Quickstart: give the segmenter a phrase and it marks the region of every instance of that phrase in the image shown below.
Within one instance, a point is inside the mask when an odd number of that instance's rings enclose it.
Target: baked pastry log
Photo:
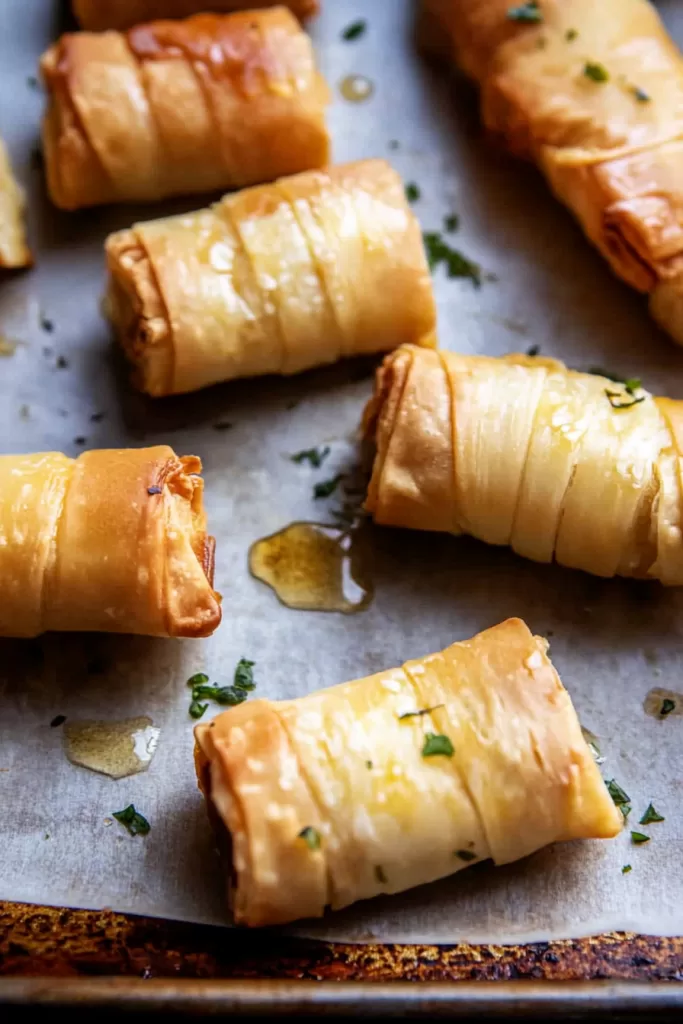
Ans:
[[[156,396],[190,391],[227,379],[273,373],[291,374],[347,356],[384,351],[406,341],[430,344],[435,322],[434,297],[419,226],[409,207],[400,177],[383,160],[370,160],[305,173],[224,197],[216,206],[198,212],[140,224],[110,236],[106,244],[109,273],[108,310],[123,347],[135,367],[134,381],[143,391]]]
[[[530,4],[514,4],[509,0],[422,0],[425,17],[425,35],[451,56],[480,85],[483,120],[487,128],[501,138],[515,154],[537,161],[555,192],[579,219],[588,237],[609,262],[616,274],[639,291],[649,294],[651,312],[676,341],[683,344],[683,60],[651,4],[641,0],[543,0]]]
[[[377,447],[366,507],[379,524],[472,535],[491,544],[509,545],[519,554],[543,563],[553,561],[604,577],[617,575],[657,579],[668,585],[683,585],[682,489],[683,468],[683,403],[650,396],[636,381],[618,384],[602,376],[569,371],[561,362],[513,354],[499,359],[403,347],[386,359],[377,374],[375,393],[364,414],[365,431]]]
[[[0,139],[0,267],[9,269],[25,267],[32,265],[32,257],[26,242],[24,223],[24,194],[13,175],[7,151],[2,139]]]
[[[274,0],[73,0],[72,4],[74,13],[82,28],[92,31],[111,29],[123,30],[146,21],[162,18],[183,18],[198,13],[209,11],[225,13],[247,8],[252,9],[275,6]],[[313,16],[319,12],[319,0],[283,0],[283,4],[301,19]]]
[[[498,865],[517,860],[552,842],[583,838],[609,838],[620,832],[622,817],[609,795],[585,741],[572,703],[546,653],[547,641],[533,635],[520,619],[511,619],[466,641],[397,668],[289,701],[251,700],[195,728],[197,774],[215,826],[229,837],[229,892],[236,922],[256,927],[322,915],[327,905],[335,909],[383,893],[395,893],[451,874],[473,863],[491,858]]]
[[[199,637],[210,635],[221,621],[220,596],[212,589],[214,539],[207,535],[200,460],[193,456],[177,457],[169,446],[144,449],[87,451],[74,460],[56,452],[0,457],[0,572],[4,596],[0,606],[0,636],[33,637],[50,630],[104,631],[150,635]]]
[[[127,32],[65,34],[41,59],[41,69],[49,94],[49,105],[42,129],[50,197],[60,208],[71,209],[103,203],[160,199],[168,196],[239,187],[326,164],[330,155],[324,116],[330,93],[316,68],[311,42],[289,9],[277,8],[225,15],[201,14],[183,21],[161,21],[138,26]]]

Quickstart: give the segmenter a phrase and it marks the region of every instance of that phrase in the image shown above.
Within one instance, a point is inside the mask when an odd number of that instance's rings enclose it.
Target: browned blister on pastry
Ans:
[[[557,195],[576,214],[586,233],[621,278],[649,296],[652,314],[677,340],[683,344],[683,189],[680,182],[683,165],[683,60],[652,5],[644,0],[540,0],[536,5],[512,4],[507,0],[422,0],[428,39],[440,41],[440,52],[449,54],[480,85],[483,121],[514,153],[537,161]]]
[[[214,539],[207,534],[200,460],[194,456],[178,457],[169,446],[160,446],[146,449],[92,450],[74,460],[56,452],[0,457],[0,570],[6,595],[0,608],[0,636],[32,637],[50,630],[123,632],[159,636],[209,636],[221,622],[220,597],[213,589]]]
[[[41,67],[50,99],[42,131],[49,191],[54,203],[66,209],[111,202],[153,200],[169,196],[238,187],[325,164],[330,156],[324,116],[330,93],[316,68],[310,39],[289,10],[278,7],[226,15],[200,14],[183,21],[160,21],[136,26],[127,32],[77,33],[65,35],[42,56]]]
[[[109,275],[108,309],[122,346],[135,367],[135,381],[142,390],[157,396],[194,390],[223,380],[273,373],[291,374],[348,356],[389,350],[406,341],[432,346],[436,309],[419,226],[406,200],[400,176],[382,160],[370,160],[300,174],[226,196],[211,209],[139,224],[110,236],[106,244]]]
[[[205,12],[228,13],[244,9],[256,9],[280,5],[274,0],[72,0],[73,11],[82,28],[93,31],[112,29],[122,30],[150,20],[164,18],[185,18],[195,14]],[[286,6],[300,19],[308,18],[318,13],[320,6],[319,0],[282,0],[281,6]]]
[[[252,926],[276,924],[321,914],[382,893],[394,893],[441,878],[482,860],[504,865],[553,842],[585,838],[609,838],[619,833],[623,819],[607,791],[584,737],[569,697],[547,655],[547,641],[532,635],[522,620],[511,619],[466,641],[384,672],[289,701],[251,700],[195,728],[197,774],[224,852],[231,905],[237,922]]]
[[[24,211],[25,201],[23,191],[14,178],[8,155],[2,139],[0,139],[0,268],[14,269],[32,265],[32,257],[26,241],[24,222]]]

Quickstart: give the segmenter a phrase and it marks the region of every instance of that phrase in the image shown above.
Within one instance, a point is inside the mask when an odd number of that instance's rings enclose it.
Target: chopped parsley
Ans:
[[[523,3],[517,6],[510,7],[507,12],[507,18],[512,21],[529,24],[540,23],[543,19],[542,11],[539,8],[538,0],[529,0],[529,2]]]
[[[534,344],[527,349],[526,354],[529,357],[535,357],[539,355],[540,351],[540,345]]]
[[[408,182],[405,187],[405,194],[408,202],[412,203],[417,201],[420,199],[421,193],[417,184],[413,182]]]
[[[52,333],[54,329],[54,325],[53,321],[48,318],[45,314],[41,312],[39,320],[41,329],[48,333]]]
[[[144,816],[137,812],[134,805],[132,803],[122,810],[117,812],[112,812],[112,816],[124,826],[132,836],[149,834],[150,828],[150,824]]]
[[[575,40],[578,35],[578,31],[573,28],[569,28],[565,33],[565,39],[567,42],[571,42]]]
[[[470,862],[477,859],[477,855],[474,851],[466,850],[457,850],[454,855],[460,859],[465,862]]]
[[[298,838],[303,839],[307,846],[313,851],[321,849],[321,837],[318,831],[313,826],[305,826],[298,835]]]
[[[218,704],[222,706],[235,706],[245,701],[247,696],[245,691],[235,686],[222,686],[221,685],[201,685],[194,687],[192,694],[192,699],[193,703],[203,699],[213,700]]]
[[[625,822],[627,820],[632,810],[632,807],[630,803],[620,805],[621,812]]]
[[[459,251],[449,246],[438,232],[424,232],[423,238],[429,265],[432,271],[444,262],[448,278],[463,277],[470,278],[477,289],[481,286],[482,273],[480,265],[470,260]]]
[[[68,368],[69,364],[67,358],[62,355],[59,355],[56,361],[56,367],[59,369],[64,369]]]
[[[650,803],[645,812],[639,821],[639,824],[646,825],[653,823],[663,822],[666,819],[657,812],[652,803]]]
[[[458,229],[459,225],[459,217],[457,213],[452,213],[444,217],[444,230],[448,232],[454,232]]]
[[[606,786],[611,797],[615,805],[619,807],[630,804],[630,798],[620,785],[613,779],[606,781]]]
[[[434,706],[414,711],[405,712],[399,715],[398,717],[400,721],[406,719],[413,717],[417,717],[425,715],[439,708],[444,707],[443,703]]]
[[[609,73],[602,63],[587,61],[584,66],[583,71],[583,75],[592,81],[598,83],[603,83],[609,81]]]
[[[299,451],[291,456],[291,461],[300,464],[308,462],[313,469],[319,469],[326,457],[330,454],[330,447],[326,446],[321,448],[315,447]]]
[[[664,698],[659,712],[660,716],[665,717],[674,711],[676,707],[676,702],[668,698]]]
[[[454,748],[450,739],[446,736],[442,734],[427,733],[425,737],[424,744],[422,750],[422,757],[428,757],[441,755],[451,757],[454,755]]]
[[[634,831],[630,831],[631,839],[634,844],[638,845],[646,843],[650,841],[650,837],[640,832]]]
[[[251,691],[255,689],[255,684],[253,678],[253,668],[256,662],[241,658],[237,664],[234,675],[233,684],[236,688],[247,691]]]
[[[192,687],[192,699],[189,709],[190,716],[195,719],[201,718],[208,707],[208,701],[213,701],[221,706],[235,706],[245,701],[249,692],[255,688],[253,677],[253,667],[255,663],[242,657],[237,664],[232,685],[223,686],[209,683],[209,677],[204,673],[197,673],[188,680],[188,685]]]
[[[340,473],[330,479],[316,484],[313,491],[313,496],[315,500],[323,499],[328,497],[333,494],[341,480],[343,479],[344,474]]]
[[[376,880],[381,884],[388,884],[388,879],[384,870],[381,865],[376,865],[374,871]]]
[[[162,493],[162,488],[158,486],[154,485],[147,488],[147,492],[150,496],[157,495]]]
[[[644,90],[637,86],[633,86],[629,88],[637,102],[641,103],[645,103],[650,102],[651,98],[649,94]]]
[[[636,405],[645,401],[646,395],[635,397],[632,391],[626,391],[631,396],[629,400],[621,400],[625,397],[622,393],[613,391],[605,388],[604,392],[612,407],[617,410],[629,409]]]
[[[50,728],[55,728],[63,725],[66,720],[66,716],[62,714],[59,714],[52,719],[50,723]]]
[[[623,866],[621,870],[622,874],[626,874],[632,871],[632,866],[629,864],[627,864]]]
[[[202,704],[202,703],[196,700],[193,700],[190,705],[189,710],[189,716],[196,720],[200,719],[206,711],[209,706],[208,702]]]
[[[37,77],[33,76],[28,76],[26,80],[29,87],[33,89],[37,89],[40,87],[40,83]]]
[[[364,19],[360,19],[348,25],[342,32],[342,39],[345,41],[353,41],[361,37],[365,34],[367,27],[367,23]]]
[[[187,685],[192,687],[207,683],[209,682],[209,676],[204,673],[197,673],[188,679]]]

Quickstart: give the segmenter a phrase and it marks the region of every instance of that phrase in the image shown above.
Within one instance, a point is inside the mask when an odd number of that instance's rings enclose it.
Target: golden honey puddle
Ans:
[[[276,533],[255,542],[249,550],[249,568],[252,575],[272,588],[281,602],[288,607],[299,610],[335,611],[350,614],[366,609],[373,599],[373,588],[369,578],[366,560],[367,546],[362,539],[362,527],[341,528],[310,522],[294,522]]]
[[[153,726],[152,719],[146,716],[132,718],[112,721],[96,720],[67,721],[64,727],[64,742],[66,756],[71,763],[108,776],[116,780],[147,770],[156,750],[160,729]]]
[[[366,101],[374,94],[374,85],[372,81],[365,76],[356,74],[350,74],[341,80],[339,84],[339,88],[342,95],[348,101],[357,103]]]
[[[683,693],[663,688],[653,688],[647,694],[643,703],[643,707],[646,713],[652,717],[660,720],[683,715]],[[675,706],[670,707],[671,703]]]

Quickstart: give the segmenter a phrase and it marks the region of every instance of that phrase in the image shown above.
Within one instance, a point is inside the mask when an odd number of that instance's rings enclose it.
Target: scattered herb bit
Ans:
[[[529,0],[529,2],[521,4],[517,6],[510,7],[507,12],[507,18],[512,21],[529,24],[538,23],[543,20],[543,16],[538,4],[538,0]]]
[[[642,388],[642,381],[638,378],[629,378],[624,381],[624,387],[628,394],[632,395],[638,390]]]
[[[539,355],[540,351],[540,344],[535,344],[527,348],[526,355],[530,357],[535,357]]]
[[[321,837],[317,830],[311,826],[307,826],[298,834],[298,838],[302,838],[311,850],[316,850],[320,849],[321,843]]]
[[[192,694],[192,699],[193,703],[202,700],[212,700],[222,706],[235,706],[243,702],[248,698],[245,690],[234,686],[229,686],[207,685],[203,684],[194,687]]]
[[[381,884],[388,884],[388,879],[381,865],[375,865],[375,877],[377,881]]]
[[[291,461],[300,464],[306,461],[310,464],[312,468],[318,469],[329,454],[331,450],[329,446],[319,448],[315,447],[308,449],[302,450],[291,456]]]
[[[200,719],[206,711],[209,706],[208,702],[202,703],[196,700],[193,700],[190,705],[189,710],[189,716],[196,720]]]
[[[187,681],[187,685],[193,687],[204,684],[209,682],[209,676],[204,673],[198,673],[190,677]]]
[[[253,668],[256,662],[241,658],[238,662],[235,670],[233,683],[236,688],[246,691],[251,691],[255,689],[255,684],[253,678]]]
[[[162,487],[156,486],[151,486],[147,488],[147,492],[150,496],[157,495],[162,493]]]
[[[653,823],[663,822],[666,819],[657,812],[652,803],[650,803],[645,812],[639,821],[639,824],[646,825]]]
[[[641,88],[637,86],[632,86],[630,90],[637,102],[641,103],[645,103],[650,102],[651,98],[647,92]]]
[[[340,473],[326,481],[321,482],[315,485],[313,492],[313,496],[315,500],[326,498],[330,496],[336,489],[338,485],[345,475]]]
[[[373,762],[370,760],[366,760],[365,764],[367,769],[370,770],[373,768]]]
[[[433,711],[444,706],[444,704],[442,703],[431,707],[403,713],[398,716],[399,720],[422,716],[428,714]]]
[[[606,68],[601,63],[587,61],[584,66],[583,72],[584,76],[597,83],[603,83],[609,80],[609,74]]]
[[[41,329],[42,329],[48,333],[52,333],[54,329],[54,325],[53,321],[48,318],[41,312],[39,320]]]
[[[622,806],[630,803],[630,798],[614,779],[606,780],[606,786],[613,801],[616,806]]]
[[[390,139],[388,145],[391,150],[395,150],[399,148],[399,144],[398,140],[392,139],[391,141]]]
[[[233,423],[226,421],[219,421],[212,425],[214,430],[219,431],[225,431],[233,428]]]
[[[421,193],[417,184],[413,182],[408,182],[405,187],[405,194],[408,202],[412,203],[417,201],[420,199]]]
[[[87,438],[83,436],[78,436],[74,438],[74,444],[81,446],[85,446],[87,442]]]
[[[578,31],[573,28],[569,28],[565,33],[565,39],[567,42],[571,42],[575,40],[578,35]]]
[[[29,87],[33,89],[38,89],[40,85],[38,78],[34,76],[28,76],[26,80]]]
[[[659,712],[660,716],[665,717],[674,711],[676,707],[676,702],[668,698],[664,698]]]
[[[620,805],[620,809],[625,822],[627,820],[632,810],[632,805],[629,803]]]
[[[440,264],[445,263],[448,277],[466,277],[471,279],[475,287],[479,288],[481,284],[482,274],[480,266],[466,257],[458,250],[452,248],[446,243],[438,232],[425,232],[423,237],[429,265],[432,271]]]
[[[50,727],[55,728],[63,725],[66,720],[66,716],[62,714],[56,716],[52,719],[50,723]]]
[[[622,874],[626,874],[632,871],[632,866],[629,864],[627,864],[623,866],[621,870]]]
[[[122,810],[117,812],[112,812],[114,818],[126,827],[126,828],[131,835],[146,835],[150,830],[150,825],[144,816],[138,813],[132,803]]]
[[[629,409],[636,405],[645,401],[646,396],[644,395],[637,397],[632,396],[630,400],[624,401],[620,401],[624,396],[620,392],[616,392],[606,388],[604,392],[613,408],[618,410]],[[631,391],[627,393],[632,395]]]
[[[441,755],[451,757],[454,755],[454,748],[450,739],[446,736],[442,734],[427,733],[422,750],[422,757],[438,756]]]
[[[454,232],[458,229],[459,225],[459,216],[455,213],[451,213],[444,218],[444,230],[448,232]]]
[[[367,27],[367,23],[363,18],[348,25],[342,32],[342,39],[346,41],[352,41],[359,38],[365,34]]]
[[[630,835],[633,843],[638,845],[646,843],[650,841],[650,837],[640,832],[635,831],[631,831]]]
[[[477,855],[474,851],[468,850],[457,850],[454,855],[465,862],[470,862],[477,859]]]
[[[90,418],[91,422],[98,423],[103,420],[105,416],[105,412],[96,412],[91,414]]]
[[[59,369],[63,369],[68,368],[69,364],[67,358],[62,355],[59,355],[56,361],[56,367]]]

